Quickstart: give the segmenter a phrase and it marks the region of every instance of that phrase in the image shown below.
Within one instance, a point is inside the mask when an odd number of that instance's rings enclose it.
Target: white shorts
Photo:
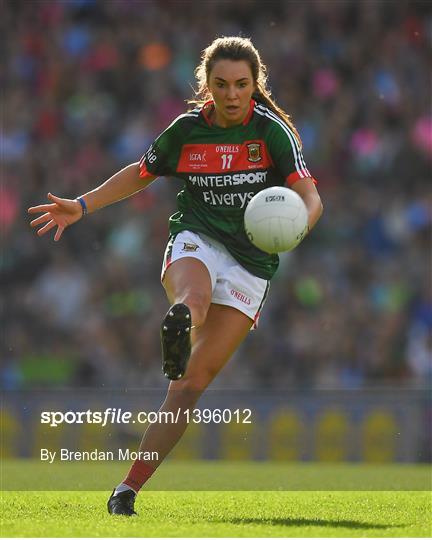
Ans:
[[[207,268],[211,278],[212,294],[211,303],[232,306],[248,316],[254,323],[253,328],[257,327],[259,316],[267,296],[270,283],[266,280],[253,275],[238,263],[221,243],[201,233],[196,233],[189,231],[182,231],[169,241],[165,252],[160,280],[163,282],[166,270],[174,261],[186,257],[192,257],[201,261]]]

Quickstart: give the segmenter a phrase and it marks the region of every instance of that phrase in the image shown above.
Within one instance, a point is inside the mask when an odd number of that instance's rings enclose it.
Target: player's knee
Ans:
[[[205,321],[210,304],[211,300],[208,294],[196,291],[187,293],[179,300],[188,306],[191,311],[192,315],[192,324],[197,327],[202,325]]]

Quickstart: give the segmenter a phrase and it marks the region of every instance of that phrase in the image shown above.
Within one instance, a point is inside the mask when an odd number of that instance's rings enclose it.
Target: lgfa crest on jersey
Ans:
[[[247,143],[248,155],[248,161],[256,163],[262,159],[261,152],[261,144],[259,143],[249,143],[248,145]]]

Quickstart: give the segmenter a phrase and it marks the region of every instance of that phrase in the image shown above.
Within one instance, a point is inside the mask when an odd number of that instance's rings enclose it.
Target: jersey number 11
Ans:
[[[234,155],[230,154],[229,155],[223,154],[222,156],[221,154],[222,162],[222,169],[230,169],[233,156]]]

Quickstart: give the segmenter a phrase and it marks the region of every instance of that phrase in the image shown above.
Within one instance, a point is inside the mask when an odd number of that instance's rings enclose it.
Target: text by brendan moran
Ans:
[[[57,451],[53,451],[41,447],[40,456],[41,461],[51,464],[56,460],[65,462],[80,461],[134,461],[138,459],[145,461],[156,461],[159,459],[158,452],[152,451],[132,451],[128,449],[122,449],[120,448],[113,451],[100,450],[96,448],[89,451],[74,451],[64,448],[62,448]]]

